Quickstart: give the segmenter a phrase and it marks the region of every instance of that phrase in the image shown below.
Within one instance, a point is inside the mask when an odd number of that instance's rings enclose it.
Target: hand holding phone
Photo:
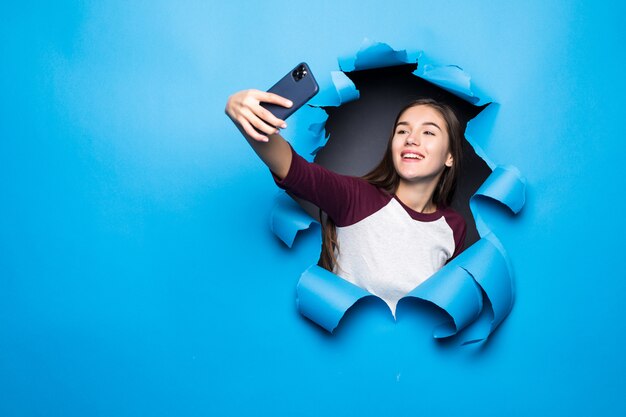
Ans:
[[[267,142],[269,135],[279,132],[275,128],[285,127],[283,121],[301,107],[319,91],[319,87],[306,63],[301,63],[288,73],[267,92],[251,89],[238,92],[229,97],[225,110],[227,114],[243,133],[258,141]],[[290,106],[287,100],[292,101]]]
[[[284,120],[305,104],[319,91],[319,87],[309,67],[306,63],[302,62],[289,72],[267,91],[276,94],[292,101],[293,105],[287,108],[271,103],[261,103],[261,106],[267,109],[278,118]]]

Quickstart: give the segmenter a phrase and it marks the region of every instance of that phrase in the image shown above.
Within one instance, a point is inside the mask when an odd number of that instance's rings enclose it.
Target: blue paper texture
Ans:
[[[92,2],[3,2],[0,6],[0,193],[0,416],[397,416],[626,416],[626,322],[623,318],[626,282],[621,254],[626,224],[622,211],[626,172],[618,157],[626,153],[623,101],[626,96],[623,3],[531,0],[525,2],[319,1],[302,4],[272,0],[265,2]],[[342,299],[318,285],[319,227],[284,195],[278,198],[275,182],[223,110],[230,94],[247,88],[267,89],[302,60],[309,64],[320,85],[321,93],[288,119],[283,134],[308,161],[332,138],[325,129],[326,115],[321,106],[350,106],[359,96],[342,72],[362,66],[419,62],[418,74],[476,105],[490,104],[468,123],[466,138],[494,172],[470,201],[481,239],[400,303],[395,320],[381,300],[355,290]],[[269,221],[286,242],[294,241],[290,249],[269,230]],[[375,54],[357,59],[371,45]]]

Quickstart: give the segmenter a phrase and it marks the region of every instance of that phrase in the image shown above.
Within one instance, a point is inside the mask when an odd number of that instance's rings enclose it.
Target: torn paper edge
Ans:
[[[270,215],[270,230],[286,245],[290,248],[292,247],[298,232],[311,228],[311,226],[319,223],[312,218],[300,207],[298,203],[294,200],[285,192],[281,192],[275,199],[275,203]]]
[[[469,201],[481,239],[465,250],[455,259],[405,296],[430,301],[444,310],[450,318],[450,322],[436,327],[432,333],[435,338],[450,337],[471,326],[483,311],[483,297],[488,298],[492,318],[487,329],[474,329],[472,340],[465,340],[464,345],[485,340],[506,317],[512,309],[515,294],[510,260],[503,246],[482,218],[478,204],[480,200],[506,206],[515,214],[525,205],[526,181],[514,166],[497,166],[475,142],[476,130],[480,131],[489,118],[481,113],[469,122],[465,134],[466,138],[493,172]],[[419,62],[418,69],[412,73],[473,104],[484,102],[485,98],[478,97],[472,88],[471,77],[456,65],[437,65],[429,61],[421,51],[394,50],[388,44],[375,42],[366,38],[356,55],[341,56],[338,60],[341,71],[333,71],[331,75],[336,100],[326,106],[337,106],[359,98],[358,89],[343,72]],[[297,287],[297,305],[302,314],[332,333],[350,307],[359,300],[372,294],[315,265],[303,272]],[[306,214],[290,197],[283,193],[278,199],[272,214],[272,231],[291,248],[298,231],[307,229],[316,221]],[[325,145],[328,139],[324,130],[325,120],[309,121],[307,131],[294,135],[294,147],[297,151],[304,145],[305,149],[298,152],[311,158]]]

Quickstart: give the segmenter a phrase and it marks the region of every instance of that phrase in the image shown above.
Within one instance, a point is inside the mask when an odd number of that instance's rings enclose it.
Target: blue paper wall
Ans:
[[[626,415],[624,295],[626,291],[620,245],[626,226],[622,212],[625,169],[619,157],[626,152],[623,101],[626,94],[623,5],[535,1],[507,5],[500,2],[397,2],[393,7],[378,1],[319,2],[305,5],[292,3],[110,2],[102,3],[67,2],[0,5],[1,60],[0,77],[0,416],[350,415],[438,416]],[[517,297],[512,313],[485,345],[464,347],[432,340],[432,312],[417,307],[395,322],[382,306],[374,304],[349,315],[332,337],[296,313],[294,288],[301,272],[318,258],[319,238],[306,232],[290,251],[269,232],[268,217],[277,187],[222,110],[229,94],[244,88],[266,89],[296,63],[306,59],[321,83],[328,84],[338,56],[357,51],[365,36],[398,48],[423,49],[434,62],[463,66],[477,87],[499,103],[492,130],[476,141],[496,163],[516,165],[528,180],[527,204],[517,217],[491,212],[490,225],[507,249],[515,268]],[[295,115],[285,136],[299,123]]]

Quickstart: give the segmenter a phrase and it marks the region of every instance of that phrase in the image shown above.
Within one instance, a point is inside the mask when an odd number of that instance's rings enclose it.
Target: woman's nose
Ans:
[[[407,136],[406,143],[408,145],[419,145],[419,139],[416,137],[412,135],[408,135],[410,136]]]

